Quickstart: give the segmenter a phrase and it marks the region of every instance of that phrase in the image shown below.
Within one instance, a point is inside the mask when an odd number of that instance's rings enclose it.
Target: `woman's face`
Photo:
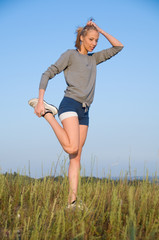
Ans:
[[[80,52],[84,54],[87,54],[88,52],[92,52],[96,46],[98,42],[99,34],[97,31],[93,30],[90,30],[88,31],[86,36],[81,36],[81,50]]]

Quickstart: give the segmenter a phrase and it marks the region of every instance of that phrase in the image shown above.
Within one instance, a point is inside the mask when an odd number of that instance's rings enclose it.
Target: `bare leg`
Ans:
[[[51,126],[55,133],[60,143],[65,151],[70,154],[74,154],[78,152],[79,146],[79,124],[77,116],[68,118],[62,121],[63,127],[61,127],[61,126],[53,116],[52,114],[48,113],[47,113],[44,118],[46,119]]]
[[[69,180],[69,193],[68,202],[70,203],[76,199],[77,195],[78,183],[80,168],[80,162],[82,150],[84,144],[86,139],[88,128],[88,126],[84,125],[79,125],[79,122],[77,117],[73,117],[67,118],[62,121],[63,127],[61,127],[59,123],[57,121],[53,116],[53,115],[49,113],[45,115],[45,118],[51,126],[55,133],[64,150],[68,153],[69,153],[70,162],[68,174]]]
[[[84,144],[86,139],[88,128],[88,126],[84,125],[80,125],[80,143],[78,152],[75,154],[71,154],[69,155],[70,159],[69,172],[68,170],[69,184],[69,192],[68,203],[70,203],[75,200],[76,200],[77,196],[78,183],[80,170],[80,162],[82,150]]]

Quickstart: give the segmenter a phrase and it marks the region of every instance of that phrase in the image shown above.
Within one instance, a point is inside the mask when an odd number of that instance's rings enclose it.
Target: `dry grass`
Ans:
[[[80,178],[79,184],[78,199],[82,200],[88,208],[82,211],[78,209],[74,211],[66,210],[68,189],[68,181],[67,176],[56,179],[50,177],[46,177],[42,180],[38,179],[33,179],[17,174],[8,174],[4,175],[0,174],[0,239],[27,240],[54,240],[58,239],[71,240],[91,240],[95,239],[112,240],[144,240],[159,239],[159,188],[157,179],[149,182],[148,178],[141,180],[128,181],[126,177],[117,181],[109,179]]]

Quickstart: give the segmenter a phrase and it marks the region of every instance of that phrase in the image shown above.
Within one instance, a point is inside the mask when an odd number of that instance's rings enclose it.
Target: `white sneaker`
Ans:
[[[74,203],[68,204],[69,205],[65,208],[74,210],[78,208],[78,209],[84,211],[82,210],[86,210],[87,212],[88,209],[85,204],[84,205],[81,200],[80,202],[77,201],[72,202]]]
[[[58,109],[54,106],[50,104],[49,104],[43,100],[44,105],[46,113],[45,111],[45,114],[43,116],[47,113],[48,113],[48,112],[53,114],[54,117],[58,112]],[[35,108],[38,102],[38,98],[34,98],[32,99],[31,99],[28,101],[29,105],[33,107],[34,108]]]
[[[76,201],[67,205],[66,209],[70,209],[75,210],[76,206]]]

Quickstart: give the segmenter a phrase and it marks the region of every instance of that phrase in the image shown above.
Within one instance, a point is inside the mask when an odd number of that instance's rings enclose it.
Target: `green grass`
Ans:
[[[144,240],[159,239],[159,186],[156,180],[150,182],[147,178],[140,180],[128,181],[127,177],[116,180],[111,180],[110,178],[98,179],[91,177],[81,177],[79,182],[78,199],[83,201],[89,209],[81,211],[80,210],[70,211],[66,210],[68,191],[68,180],[67,176],[59,178],[46,177],[42,179],[34,179],[17,174],[0,174],[0,239],[27,240],[54,240],[58,239],[71,240],[92,240],[96,239],[111,240]]]

